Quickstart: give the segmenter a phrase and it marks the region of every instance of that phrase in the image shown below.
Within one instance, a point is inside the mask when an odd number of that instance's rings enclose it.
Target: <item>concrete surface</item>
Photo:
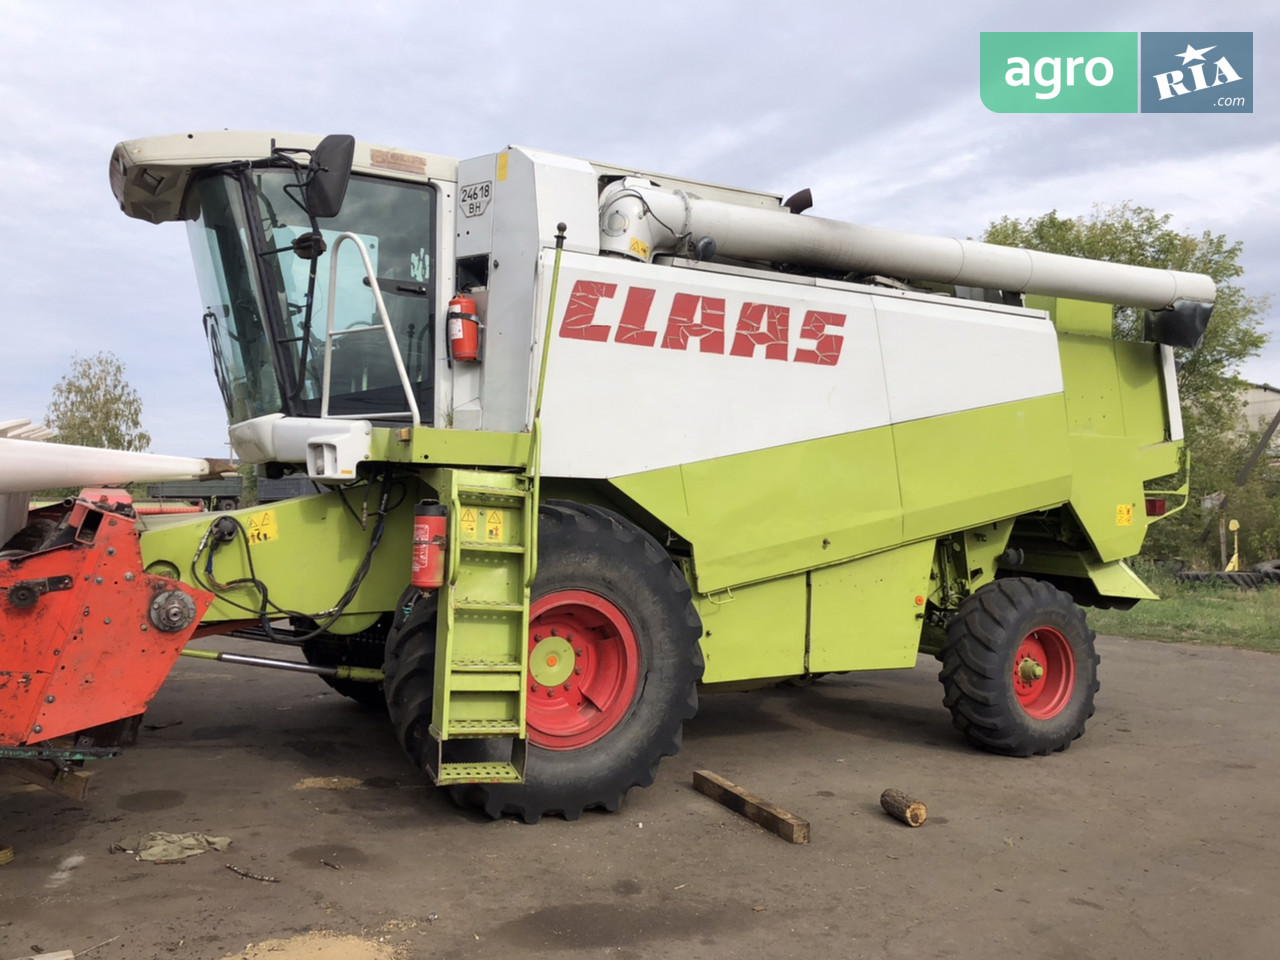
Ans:
[[[511,820],[492,822],[456,808],[409,769],[380,718],[332,694],[314,678],[183,660],[152,706],[147,722],[179,724],[150,732],[126,757],[99,764],[90,801],[83,806],[0,780],[0,842],[15,847],[16,861],[0,868],[0,959],[96,945],[91,960],[225,957],[263,940],[327,930],[393,946],[400,957],[772,957],[1273,958],[1280,953],[1280,717],[1280,659],[1268,655],[1102,638],[1102,688],[1088,732],[1070,751],[1047,758],[1009,760],[973,752],[952,729],[931,658],[912,671],[826,678],[810,688],[707,696],[677,758],[664,762],[655,788],[632,792],[621,812],[525,826]],[[811,821],[812,844],[790,846],[690,789],[691,771],[708,768]],[[232,848],[172,865],[153,865],[107,850],[114,840],[153,830],[228,835]],[[892,785],[927,802],[929,822],[914,831],[882,814],[877,797]],[[272,885],[239,878],[225,864],[280,878]]]

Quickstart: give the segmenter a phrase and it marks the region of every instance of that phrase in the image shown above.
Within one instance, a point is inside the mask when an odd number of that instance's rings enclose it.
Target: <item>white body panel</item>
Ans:
[[[230,426],[231,442],[238,456],[248,463],[264,463],[270,461],[306,464],[311,479],[332,482],[346,482],[354,479],[359,464],[370,459],[372,424],[369,420],[284,417],[280,414],[270,414]]]
[[[950,305],[891,291],[788,283],[565,253],[562,261],[543,402],[543,472],[549,475],[588,478],[613,477],[1061,392],[1062,381],[1056,334],[1048,318],[1038,312],[958,301]],[[773,344],[743,342],[756,314],[767,316],[771,306],[776,323]],[[543,252],[541,301],[545,307],[553,253]],[[821,331],[803,329],[813,313],[828,319]],[[654,291],[643,316],[639,305],[648,295],[631,291]],[[1016,362],[993,363],[993,357],[1016,358]]]

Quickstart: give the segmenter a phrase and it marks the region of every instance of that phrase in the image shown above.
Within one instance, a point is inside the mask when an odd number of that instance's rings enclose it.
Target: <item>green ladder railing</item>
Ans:
[[[529,589],[533,573],[536,512],[535,481],[527,475],[476,470],[438,469],[428,478],[448,512],[446,581],[439,593],[436,644],[436,685],[430,734],[437,742],[435,769],[427,770],[437,784],[480,782],[523,782],[525,759],[525,724]],[[459,761],[447,759],[446,743],[459,740],[501,740],[510,744],[510,760]]]

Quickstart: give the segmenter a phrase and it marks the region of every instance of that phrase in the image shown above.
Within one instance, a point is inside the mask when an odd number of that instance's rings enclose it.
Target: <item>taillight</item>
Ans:
[[[1163,498],[1147,498],[1145,501],[1146,514],[1149,516],[1162,516],[1166,513],[1167,505],[1167,501]]]

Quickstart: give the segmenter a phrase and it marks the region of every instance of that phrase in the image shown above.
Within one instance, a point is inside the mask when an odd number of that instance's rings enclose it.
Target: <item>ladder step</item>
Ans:
[[[524,499],[528,494],[528,490],[518,486],[507,486],[477,483],[458,482],[457,489],[461,499],[470,494],[486,496],[497,496],[515,499]]]
[[[441,765],[435,780],[439,784],[468,783],[523,783],[522,773],[512,764],[504,762],[488,763],[460,763],[446,762]]]
[[[453,604],[454,609],[460,610],[492,611],[499,612],[522,612],[524,608],[523,604],[500,601],[469,600],[456,600]]]
[[[524,682],[523,672],[508,671],[500,672],[486,670],[484,671],[451,671],[449,675],[450,690],[455,693],[478,693],[485,692],[514,694],[520,691]]]
[[[455,660],[449,665],[453,672],[488,672],[505,673],[509,672],[524,673],[524,666],[520,662],[507,659],[495,658],[484,659],[478,658]]]
[[[460,543],[461,549],[469,551],[490,552],[514,554],[521,554],[525,552],[523,545],[507,543],[464,541]]]
[[[519,722],[509,719],[495,719],[491,720],[451,720],[448,725],[448,739],[461,738],[500,737],[518,736],[521,732]]]

